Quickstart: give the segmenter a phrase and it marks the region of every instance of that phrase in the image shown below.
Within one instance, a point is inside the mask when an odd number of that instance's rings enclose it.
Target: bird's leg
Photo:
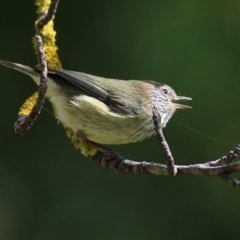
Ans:
[[[85,156],[91,158],[93,161],[98,162],[104,167],[107,168],[111,160],[116,159],[121,161],[123,159],[117,152],[99,144],[91,141],[81,135],[81,133],[77,133],[75,132],[71,129],[67,127],[65,127],[67,136],[71,139],[73,146]]]
[[[116,151],[106,147],[100,144],[93,142],[89,140],[84,140],[87,141],[92,145],[98,148],[99,149],[97,153],[96,154],[98,158],[100,157],[101,164],[106,168],[109,162],[110,161],[114,159],[123,160],[123,159]],[[94,161],[95,156],[92,158]]]

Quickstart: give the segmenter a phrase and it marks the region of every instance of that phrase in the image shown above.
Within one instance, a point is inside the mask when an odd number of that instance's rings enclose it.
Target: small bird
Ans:
[[[88,140],[100,144],[124,144],[132,142],[137,142],[147,138],[155,134],[155,128],[153,120],[153,107],[157,113],[161,128],[164,128],[176,109],[188,109],[192,107],[176,103],[179,101],[186,100],[191,100],[191,98],[176,95],[175,91],[167,85],[154,81],[132,80],[121,80],[99,77],[84,73],[65,70],[48,69],[48,87],[46,96],[54,106],[57,120],[78,134],[79,139]],[[0,64],[14,69],[30,76],[38,86],[40,82],[40,76],[41,70],[8,61],[0,60]]]

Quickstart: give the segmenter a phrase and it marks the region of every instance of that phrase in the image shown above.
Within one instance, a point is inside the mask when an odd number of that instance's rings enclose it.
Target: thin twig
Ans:
[[[159,123],[160,122],[157,116],[157,114],[155,108],[153,108],[153,119],[155,127],[155,130],[157,134],[159,140],[160,146],[164,154],[167,166],[167,169],[170,176],[175,176],[177,172],[177,170],[174,165],[174,159],[171,152],[167,142],[163,134],[162,129]]]
[[[220,158],[214,161],[207,162],[206,165],[209,166],[219,166],[228,164],[234,160],[236,158],[237,158],[240,152],[240,142],[239,142],[236,147],[225,156],[223,156]]]
[[[30,127],[36,119],[39,114],[40,113],[42,108],[45,101],[45,96],[47,89],[47,64],[44,50],[42,40],[40,36],[36,35],[37,40],[38,44],[38,49],[39,61],[41,65],[42,70],[40,76],[40,83],[38,89],[38,96],[36,102],[36,103],[28,116],[24,115],[19,115],[17,120],[14,126],[15,133],[18,135],[21,135],[25,133]]]
[[[221,173],[221,177],[227,182],[231,185],[237,188],[240,188],[240,182],[228,174],[227,173],[223,173],[222,175]]]
[[[39,86],[42,85],[46,88],[45,91],[46,93],[47,87],[47,73],[48,75],[47,63],[45,55],[45,53],[41,36],[39,35],[35,35],[36,38],[38,43],[38,52],[39,62],[41,67],[40,84]],[[41,93],[40,91],[39,95]],[[41,88],[40,90],[42,90]]]
[[[41,13],[40,19],[37,24],[37,26],[40,30],[41,29],[51,20],[52,20],[52,19],[55,14],[56,13],[59,1],[60,0],[51,0],[51,4],[50,4],[48,9],[43,13]]]

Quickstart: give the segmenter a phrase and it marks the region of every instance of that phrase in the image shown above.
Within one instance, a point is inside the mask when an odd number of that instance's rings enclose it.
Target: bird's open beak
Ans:
[[[192,100],[191,98],[182,96],[179,96],[175,97],[175,98],[171,100],[174,104],[177,109],[188,109],[193,108],[189,106],[176,103],[174,102],[183,101],[187,101]]]

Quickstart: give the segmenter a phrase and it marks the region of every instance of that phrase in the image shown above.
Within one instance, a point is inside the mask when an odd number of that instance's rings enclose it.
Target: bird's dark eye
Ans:
[[[162,89],[162,91],[164,94],[168,94],[168,90],[166,89]]]

